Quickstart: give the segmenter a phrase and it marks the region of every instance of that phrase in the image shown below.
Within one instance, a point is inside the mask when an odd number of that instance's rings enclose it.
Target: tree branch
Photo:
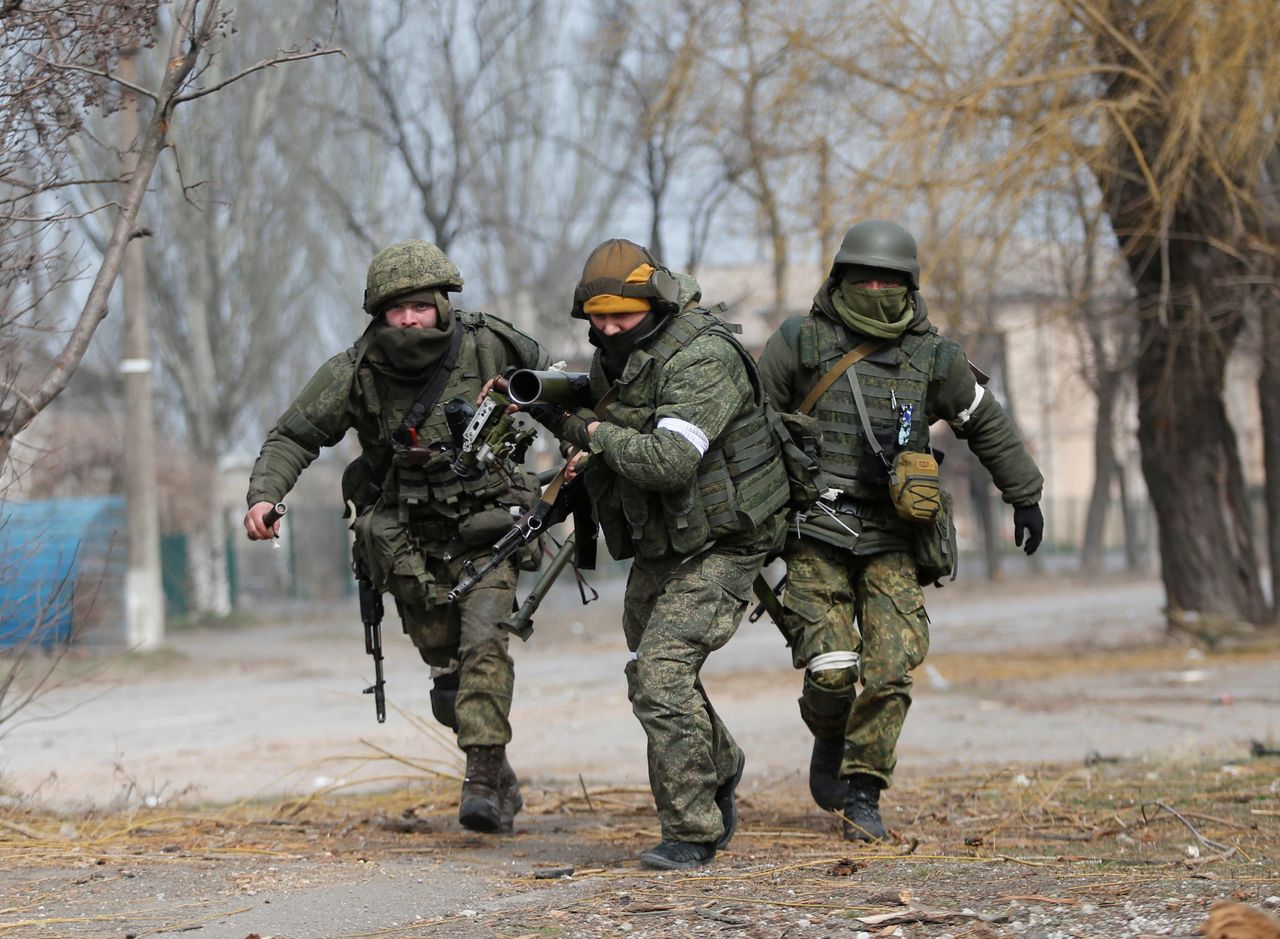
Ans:
[[[200,89],[173,99],[174,106],[214,93],[252,73],[281,64],[334,54],[345,56],[345,51],[339,48],[326,48],[307,52],[288,53],[255,64],[224,80],[206,88]]]
[[[39,56],[33,56],[33,59],[49,67],[61,70],[74,71],[95,76],[110,81],[157,102],[159,98],[156,92],[114,75],[106,71],[92,68],[72,63],[61,63]]]

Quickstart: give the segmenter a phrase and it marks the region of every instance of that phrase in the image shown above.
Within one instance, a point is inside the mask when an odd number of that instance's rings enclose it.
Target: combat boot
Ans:
[[[514,818],[523,808],[523,801],[518,779],[508,760],[504,757],[499,779],[499,811],[500,823],[499,830],[505,832],[512,831]]]
[[[835,811],[844,808],[848,791],[848,781],[838,776],[843,757],[845,742],[842,736],[829,738],[815,737],[813,746],[809,771],[809,790],[816,804],[825,811]]]
[[[879,809],[881,785],[879,780],[867,774],[855,774],[850,778],[843,810],[843,836],[845,840],[873,842],[888,839],[888,834],[884,826]]]
[[[667,840],[665,840],[639,856],[642,867],[655,870],[677,870],[694,869],[710,862],[716,854],[716,845]]]
[[[466,772],[462,787],[459,821],[462,826],[474,831],[491,832],[499,830],[502,826],[502,813],[500,803],[500,792],[502,788],[502,770],[505,763],[505,747],[501,745],[474,745],[466,748],[467,761]]]

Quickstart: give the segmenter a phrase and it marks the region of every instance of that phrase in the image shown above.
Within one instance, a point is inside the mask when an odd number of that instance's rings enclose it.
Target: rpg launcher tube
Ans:
[[[570,533],[563,543],[559,551],[535,582],[531,591],[515,615],[497,621],[497,625],[502,629],[515,634],[525,641],[529,639],[533,632],[532,618],[554,582],[558,579],[572,557],[575,550],[575,533]]]
[[[287,513],[287,506],[282,502],[275,504],[263,517],[264,526],[269,529],[281,518]],[[245,536],[249,537],[248,532]]]
[[[555,370],[541,370],[519,369],[508,378],[508,398],[517,405],[524,406],[538,401],[570,405],[586,403],[590,397],[590,374],[585,372],[567,372]]]

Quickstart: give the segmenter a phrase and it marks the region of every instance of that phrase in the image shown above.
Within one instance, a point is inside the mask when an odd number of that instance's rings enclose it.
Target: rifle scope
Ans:
[[[538,401],[563,404],[585,403],[590,397],[590,377],[588,372],[569,372],[554,370],[541,370],[521,369],[512,373],[508,380],[508,398],[517,405],[524,406]]]

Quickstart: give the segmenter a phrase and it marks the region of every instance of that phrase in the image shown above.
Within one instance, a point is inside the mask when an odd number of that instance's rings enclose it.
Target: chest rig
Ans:
[[[451,468],[450,436],[443,405],[455,397],[474,401],[486,379],[496,373],[496,362],[491,345],[494,340],[484,327],[484,314],[456,312],[462,337],[455,364],[440,394],[416,428],[419,446],[436,451],[426,462],[410,462],[407,448],[393,438],[403,419],[422,393],[423,383],[398,381],[369,367],[356,367],[356,392],[362,405],[358,431],[364,451],[377,476],[383,507],[397,506],[401,521],[416,528],[435,522],[451,526],[479,509],[522,500],[504,499],[510,487],[497,471],[486,471],[474,479],[461,479]]]
[[[646,559],[693,552],[711,541],[748,533],[786,504],[789,488],[778,441],[763,405],[763,393],[755,365],[726,324],[707,310],[694,309],[670,317],[653,338],[631,352],[617,386],[617,398],[606,406],[604,416],[610,422],[644,433],[653,433],[657,422],[656,412],[662,373],[676,353],[702,335],[715,335],[732,344],[747,370],[753,389],[752,408],[734,420],[714,439],[698,464],[695,482],[686,492],[655,492],[609,472],[589,471],[588,484],[610,552],[616,559],[637,555]],[[597,355],[591,365],[592,391],[599,400],[612,386]]]
[[[889,342],[851,366],[861,389],[872,431],[888,458],[902,451],[926,452],[930,445],[926,404],[937,337],[935,328],[925,333],[906,333],[896,342]],[[822,468],[832,486],[841,490],[850,500],[882,502],[887,501],[887,473],[883,462],[876,456],[864,430],[848,375],[833,383],[816,402],[812,412],[822,430]],[[842,324],[812,314],[801,327],[798,339],[801,364],[808,372],[804,389],[812,388],[826,371],[859,342]]]

